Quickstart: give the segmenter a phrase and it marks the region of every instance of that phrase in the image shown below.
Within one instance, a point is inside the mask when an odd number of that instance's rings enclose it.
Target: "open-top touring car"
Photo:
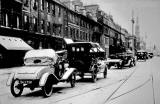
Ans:
[[[29,88],[32,90],[39,87],[42,88],[43,95],[46,97],[52,96],[51,95],[53,90],[52,86],[57,83],[60,82],[66,81],[70,82],[72,88],[73,86],[74,88],[76,77],[75,68],[71,68],[67,67],[69,66],[68,61],[66,61],[66,57],[65,55],[67,54],[65,50],[56,52],[54,50],[50,49],[42,49],[38,50],[31,50],[26,53],[24,59],[24,66],[18,68],[17,71],[12,73],[9,77],[7,83],[10,87],[11,92],[13,96],[17,97],[21,95],[23,91],[24,88]]]

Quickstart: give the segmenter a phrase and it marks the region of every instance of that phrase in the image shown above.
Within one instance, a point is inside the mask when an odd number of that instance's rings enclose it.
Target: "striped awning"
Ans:
[[[12,37],[4,36],[0,36],[0,45],[3,47],[7,50],[31,50],[34,49],[30,46],[20,38]]]

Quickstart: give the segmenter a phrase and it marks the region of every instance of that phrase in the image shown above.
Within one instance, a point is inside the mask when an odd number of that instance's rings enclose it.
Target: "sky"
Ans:
[[[131,33],[132,29],[132,25],[131,21],[132,17],[132,11],[134,11],[134,16],[135,20],[138,16],[139,21],[140,31],[140,35],[147,43],[147,47],[151,47],[155,44],[157,48],[160,49],[160,0],[83,0],[81,1],[85,4],[84,5],[94,4],[98,4],[99,5],[101,10],[105,11],[107,14],[111,14],[112,15],[115,22],[116,23],[117,23],[122,27],[126,29]]]

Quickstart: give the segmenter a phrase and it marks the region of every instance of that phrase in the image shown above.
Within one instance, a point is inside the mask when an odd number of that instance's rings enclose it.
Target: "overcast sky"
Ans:
[[[82,0],[84,4],[84,5],[89,4],[99,4],[101,9],[107,13],[112,15],[115,22],[117,23],[124,28],[126,28],[131,34],[131,24],[132,10],[134,11],[134,15],[135,19],[138,15],[139,20],[140,30],[140,35],[144,37],[147,36],[147,44],[152,46],[152,45],[156,44],[156,46],[160,48],[160,0]]]

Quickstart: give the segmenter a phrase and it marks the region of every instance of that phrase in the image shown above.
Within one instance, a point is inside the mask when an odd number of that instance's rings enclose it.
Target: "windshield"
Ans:
[[[24,64],[27,65],[35,65],[33,66],[38,65],[47,65],[54,64],[54,62],[53,58],[47,57],[30,57],[32,58],[27,58],[24,60]]]

